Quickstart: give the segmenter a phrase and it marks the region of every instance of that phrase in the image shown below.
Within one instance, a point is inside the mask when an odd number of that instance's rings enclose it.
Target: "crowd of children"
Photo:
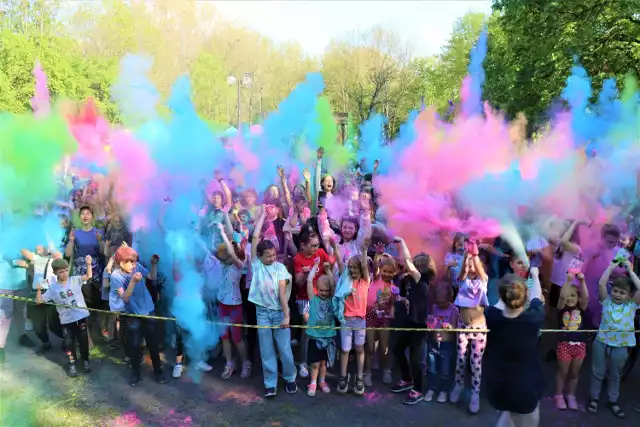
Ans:
[[[640,300],[640,280],[634,271],[634,243],[618,224],[603,225],[600,242],[579,246],[579,231],[591,225],[567,221],[566,231],[560,236],[532,236],[526,243],[529,259],[520,259],[503,239],[476,239],[474,235],[441,233],[442,244],[452,249],[441,262],[424,252],[413,256],[402,237],[390,236],[373,187],[376,174],[356,175],[340,186],[334,177],[321,174],[323,154],[319,149],[314,195],[308,172],[303,173],[304,183],[289,190],[283,168],[278,168],[282,186],[270,186],[261,198],[253,189],[231,188],[222,176],[216,177],[222,191],[211,191],[195,231],[207,245],[210,255],[193,263],[208,283],[215,283],[216,295],[191,296],[213,301],[212,316],[229,323],[262,325],[258,330],[229,327],[221,335],[221,345],[226,364],[221,378],[228,379],[236,372],[235,349],[241,362],[240,377],[250,377],[254,360],[261,362],[266,397],[276,396],[279,372],[288,394],[297,392],[297,377],[305,378],[307,396],[330,392],[327,370],[337,373],[336,392],[363,395],[372,384],[374,364],[380,364],[383,384],[399,381],[389,389],[394,393],[407,393],[404,404],[432,401],[458,403],[464,394],[467,366],[471,371],[469,411],[474,414],[480,411],[480,390],[483,379],[483,357],[505,344],[504,335],[487,335],[488,321],[499,331],[513,327],[500,319],[522,316],[534,309],[547,315],[549,327],[558,325],[567,332],[542,338],[556,341],[553,353],[558,365],[554,401],[559,410],[577,410],[578,377],[587,353],[591,353],[588,411],[597,412],[602,382],[606,378],[608,408],[619,418],[626,416],[619,400],[620,382],[637,342],[634,332]],[[184,342],[189,330],[164,328],[152,317],[131,317],[162,314],[180,288],[181,271],[174,265],[172,278],[158,273],[158,255],[141,261],[135,249],[136,241],[116,207],[99,210],[84,193],[75,202],[80,225],[68,230],[63,247],[25,248],[20,255],[4,254],[0,269],[2,294],[21,294],[28,273],[36,304],[29,304],[28,315],[45,352],[51,349],[48,328],[63,338],[70,376],[78,375],[76,348],[79,344],[83,372],[89,372],[90,331],[99,331],[114,349],[121,342],[131,369],[130,386],[136,386],[141,378],[141,348],[145,344],[151,357],[155,382],[166,383],[159,354],[170,341],[177,353],[172,377],[179,378],[184,370]],[[0,362],[5,363],[4,347],[11,319],[20,317],[11,299],[0,298]],[[516,414],[534,410],[530,405],[521,410],[493,402],[506,390],[491,368],[488,381],[504,388],[491,387],[492,405]],[[207,354],[192,368],[210,371]],[[59,319],[50,316],[48,302],[55,303]],[[91,313],[85,308],[109,309],[111,314]],[[601,329],[595,336],[580,331],[588,328]],[[291,329],[293,324],[307,325],[309,329]],[[175,339],[161,337],[164,330]],[[346,203],[332,203],[340,197]]]

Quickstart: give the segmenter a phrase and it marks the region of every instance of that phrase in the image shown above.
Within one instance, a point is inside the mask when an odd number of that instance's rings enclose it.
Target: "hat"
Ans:
[[[57,271],[70,268],[68,263],[65,259],[59,258],[61,259],[56,259],[52,261],[51,266],[54,272]]]

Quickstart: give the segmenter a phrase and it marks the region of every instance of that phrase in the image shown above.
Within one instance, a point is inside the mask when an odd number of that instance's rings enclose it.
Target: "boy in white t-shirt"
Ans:
[[[92,372],[89,361],[89,346],[87,326],[87,319],[89,315],[82,292],[82,285],[92,278],[91,256],[87,255],[85,259],[87,267],[87,273],[82,276],[75,276],[69,277],[69,265],[65,259],[57,259],[52,262],[52,269],[57,279],[56,283],[51,284],[44,294],[41,293],[41,285],[37,286],[36,302],[40,304],[48,302],[53,302],[62,306],[56,306],[62,327],[65,351],[69,359],[68,374],[72,377],[77,376],[76,361],[76,340],[79,344],[81,356],[83,360],[84,373]]]

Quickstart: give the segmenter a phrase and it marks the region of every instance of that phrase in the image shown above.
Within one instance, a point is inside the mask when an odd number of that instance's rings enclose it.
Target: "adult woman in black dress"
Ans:
[[[487,346],[484,356],[485,368],[483,379],[487,386],[490,405],[502,412],[497,427],[537,427],[539,422],[539,403],[544,388],[542,367],[538,356],[539,344],[539,332],[545,320],[545,313],[542,299],[538,268],[532,267],[530,273],[530,277],[526,279],[514,274],[508,274],[501,279],[499,289],[500,302],[504,304],[503,308],[493,307],[488,308],[485,313],[488,329]]]

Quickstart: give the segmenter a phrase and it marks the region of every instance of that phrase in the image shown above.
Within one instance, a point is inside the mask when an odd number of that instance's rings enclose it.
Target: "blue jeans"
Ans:
[[[628,347],[611,347],[597,340],[592,344],[592,373],[590,387],[590,398],[598,400],[601,391],[603,379],[607,377],[607,390],[609,402],[618,402],[620,386],[620,377],[628,356]]]
[[[258,329],[258,335],[263,372],[265,388],[277,388],[278,369],[275,346],[273,340],[275,339],[282,366],[282,376],[287,383],[296,381],[296,369],[291,347],[291,330],[279,328],[271,329],[264,329]],[[280,310],[272,310],[256,305],[257,326],[279,326],[284,318],[284,313]]]
[[[435,392],[448,391],[451,387],[451,364],[453,353],[456,348],[455,341],[448,341],[440,342],[430,341],[428,344],[428,375],[429,389]]]

